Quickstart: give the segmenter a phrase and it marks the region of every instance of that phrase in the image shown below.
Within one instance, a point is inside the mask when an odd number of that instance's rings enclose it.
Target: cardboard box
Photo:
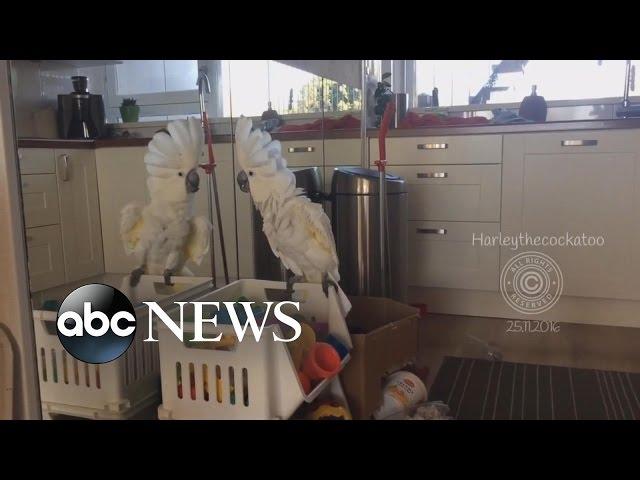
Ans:
[[[384,298],[368,297],[350,297],[352,308],[346,319],[353,344],[351,358],[340,375],[344,390],[354,419],[369,419],[374,411],[382,404],[382,390],[384,378],[389,374],[416,360],[418,345],[418,328],[419,310],[408,305]]]

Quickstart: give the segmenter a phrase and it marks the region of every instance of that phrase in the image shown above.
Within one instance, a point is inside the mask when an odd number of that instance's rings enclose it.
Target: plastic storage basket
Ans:
[[[272,333],[283,339],[279,324],[264,326],[260,343],[256,341],[249,328],[242,341],[238,342],[232,325],[203,324],[204,337],[212,338],[220,333],[224,335],[221,342],[190,342],[194,324],[184,323],[184,342],[180,341],[163,322],[156,319],[154,328],[158,328],[163,403],[158,410],[159,419],[288,419],[304,401],[311,402],[328,386],[342,390],[337,376],[322,381],[308,395],[304,393],[286,343],[273,341]],[[328,331],[350,350],[352,345],[336,290],[330,287],[326,297],[320,284],[296,284],[293,301],[300,301],[300,313],[308,319],[328,323]],[[192,301],[234,301],[242,296],[257,302],[283,299],[276,296],[286,288],[283,282],[257,280],[238,280],[218,290],[201,295]],[[179,325],[180,313],[178,307],[166,313]],[[342,360],[341,370],[351,356],[347,354]]]
[[[111,362],[99,365],[81,362],[67,353],[58,339],[55,326],[57,311],[33,310],[41,400],[44,419],[54,414],[61,414],[78,417],[104,419],[123,419],[130,418],[146,408],[159,403],[159,359],[157,342],[144,342],[148,332],[148,317],[147,308],[141,301],[155,301],[164,306],[187,295],[210,280],[202,277],[173,277],[174,286],[165,286],[161,276],[144,275],[135,289],[128,287],[128,277],[124,277],[119,289],[130,299],[135,308],[138,321],[135,338],[129,350],[121,357]]]

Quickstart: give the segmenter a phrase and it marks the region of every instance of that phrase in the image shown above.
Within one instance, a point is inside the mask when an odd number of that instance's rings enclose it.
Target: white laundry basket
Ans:
[[[159,419],[288,419],[304,401],[311,402],[327,387],[341,389],[337,375],[321,382],[308,395],[304,393],[286,343],[273,341],[272,333],[283,339],[279,324],[265,326],[259,343],[248,329],[242,341],[238,342],[232,325],[203,324],[204,337],[212,338],[219,333],[225,335],[222,342],[190,342],[194,324],[184,323],[184,342],[180,341],[162,322],[156,319],[160,349],[161,377],[163,402],[158,411]],[[328,331],[350,351],[352,345],[336,290],[330,288],[326,297],[320,284],[296,284],[293,301],[300,301],[300,312],[306,319],[328,323]],[[238,280],[218,290],[204,294],[192,301],[235,301],[242,296],[257,302],[273,299],[268,292],[282,291],[286,288],[283,282],[256,280]],[[180,312],[177,307],[168,313],[178,324]],[[341,370],[351,356],[347,354],[342,360]],[[221,344],[227,344],[226,349],[220,349]]]
[[[55,323],[57,312],[38,310],[33,311],[43,417],[49,418],[53,413],[79,417],[103,419],[123,419],[130,418],[146,408],[159,403],[160,397],[158,343],[142,341],[148,336],[148,311],[141,301],[155,301],[163,305],[187,296],[204,284],[208,283],[210,279],[199,277],[172,277],[174,286],[165,286],[161,276],[143,275],[136,289],[130,289],[127,276],[123,277],[122,284],[117,286],[130,300],[135,307],[138,320],[136,333],[133,343],[126,353],[114,361],[98,365],[79,361],[65,351],[57,336]]]

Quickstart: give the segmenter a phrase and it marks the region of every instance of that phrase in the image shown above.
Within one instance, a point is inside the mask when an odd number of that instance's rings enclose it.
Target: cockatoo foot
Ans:
[[[333,286],[336,290],[338,289],[338,285],[331,279],[329,277],[327,273],[325,271],[322,276],[322,289],[326,297],[328,297],[328,292],[329,286]]]
[[[304,277],[296,275],[291,275],[287,278],[286,283],[286,292],[289,298],[291,298],[294,292],[293,285],[304,280]]]
[[[171,277],[173,273],[174,272],[170,269],[166,269],[163,274],[164,278],[164,281],[165,285],[169,286],[173,286],[174,285],[171,281]]]
[[[145,269],[144,266],[135,269],[131,272],[130,277],[130,282],[129,280],[130,287],[135,287],[139,283],[141,276],[145,273]]]

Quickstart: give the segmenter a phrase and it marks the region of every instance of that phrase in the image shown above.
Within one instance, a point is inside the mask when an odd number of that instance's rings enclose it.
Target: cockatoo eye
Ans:
[[[183,172],[178,172],[178,176],[182,177],[183,176]]]
[[[255,173],[251,171],[247,172],[249,173],[249,176],[253,176],[254,174]]]

